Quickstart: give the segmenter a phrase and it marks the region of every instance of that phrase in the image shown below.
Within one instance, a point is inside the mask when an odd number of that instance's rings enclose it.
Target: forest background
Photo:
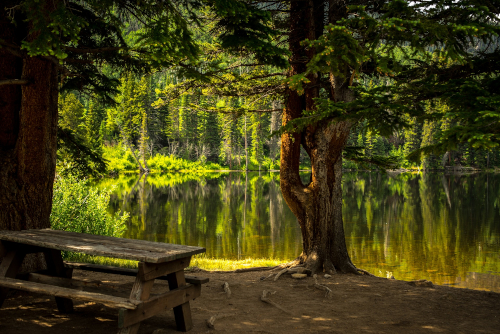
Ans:
[[[210,73],[201,80],[186,77],[177,69],[165,69],[143,76],[127,72],[115,72],[103,63],[102,72],[120,82],[112,104],[93,94],[77,90],[63,93],[59,99],[59,124],[63,134],[71,133],[94,154],[80,155],[75,160],[75,154],[63,144],[58,150],[58,171],[63,174],[68,172],[82,176],[138,171],[210,170],[278,170],[280,162],[280,138],[275,133],[280,130],[286,74],[271,66],[252,63],[244,57],[234,57],[223,51],[210,33],[216,28],[209,26],[204,29],[194,28],[195,40],[204,51],[198,71],[203,74],[203,63],[215,63],[225,71]],[[473,167],[479,169],[492,169],[500,167],[500,149],[475,148],[466,143],[457,145],[456,149],[439,155],[429,153],[417,163],[407,158],[412,152],[435,144],[440,135],[454,126],[456,122],[446,118],[421,122],[408,116],[409,126],[386,137],[371,130],[362,121],[351,130],[346,146],[352,148],[368,162],[373,157],[390,158],[390,168],[438,170],[451,166]],[[132,20],[123,27],[123,35],[130,41],[137,39],[141,32],[140,24]],[[375,165],[343,159],[343,169],[378,169]],[[448,106],[439,103],[427,106],[432,112],[446,114]],[[387,84],[383,81],[358,80],[361,85],[370,88]],[[309,157],[302,148],[300,161],[303,169],[311,167]],[[478,41],[477,50],[489,47]]]

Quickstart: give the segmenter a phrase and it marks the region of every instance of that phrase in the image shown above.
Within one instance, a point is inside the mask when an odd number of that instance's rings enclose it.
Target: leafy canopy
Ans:
[[[286,63],[279,49],[270,42],[273,32],[268,26],[270,16],[264,11],[239,0],[142,0],[138,1],[116,0],[74,0],[62,1],[40,0],[22,0],[10,10],[13,22],[18,25],[27,24],[29,38],[25,38],[20,45],[12,45],[0,40],[0,46],[19,50],[27,57],[42,56],[58,64],[63,80],[62,90],[77,90],[98,95],[108,102],[113,102],[112,96],[120,82],[112,75],[106,74],[119,72],[148,73],[156,70],[175,67],[186,76],[203,76],[203,70],[198,67],[198,59],[201,53],[200,44],[194,39],[193,29],[202,29],[206,23],[201,14],[208,12],[210,20],[214,20],[217,34],[222,46],[231,51],[244,52],[252,55],[261,61],[278,63],[282,65]],[[108,71],[102,71],[103,66],[107,67]]]
[[[312,123],[327,119],[359,121],[366,120],[366,126],[375,133],[387,136],[409,125],[408,120],[414,118],[422,122],[426,120],[447,119],[455,125],[440,134],[437,144],[423,148],[412,156],[418,159],[420,153],[441,152],[455,148],[458,143],[468,142],[472,147],[490,149],[500,146],[500,56],[499,34],[500,30],[500,1],[460,0],[415,1],[393,0],[371,3],[365,6],[348,6],[348,15],[335,23],[325,27],[325,33],[318,39],[304,42],[307,47],[315,49],[316,53],[307,66],[307,71],[289,79],[289,85],[301,93],[309,82],[307,76],[311,73],[330,73],[346,80],[355,92],[357,99],[351,103],[323,97],[316,99],[316,109],[305,113],[302,118],[289,123],[282,131],[297,131]],[[446,112],[439,112],[429,106],[438,103],[447,105]],[[372,86],[366,82],[376,82]]]

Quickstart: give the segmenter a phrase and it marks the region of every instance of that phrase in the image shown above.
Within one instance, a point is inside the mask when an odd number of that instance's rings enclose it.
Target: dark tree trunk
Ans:
[[[10,54],[4,49],[0,49],[0,79],[21,78],[29,81],[28,85],[0,86],[0,194],[0,230],[15,230],[50,227],[49,219],[52,205],[52,195],[56,161],[57,102],[58,94],[56,65],[49,61],[36,57],[19,58]],[[0,38],[12,44],[20,45],[23,29],[15,28],[8,20],[2,7],[0,14]],[[27,260],[26,267],[39,265],[39,261],[33,257]]]
[[[341,190],[342,162],[342,152],[350,131],[350,124],[346,122],[327,122],[307,127],[302,133],[284,134],[281,138],[281,172],[280,176],[282,193],[287,203],[299,221],[303,239],[303,251],[297,260],[314,272],[324,271],[331,273],[338,271],[357,273],[357,270],[350,260],[345,241],[342,216],[342,194]],[[305,72],[307,62],[314,54],[314,49],[307,49],[299,43],[306,38],[311,40],[319,37],[324,29],[323,20],[327,7],[325,1],[291,2],[290,27],[290,45],[292,70],[290,75]],[[283,125],[292,120],[301,116],[303,110],[314,110],[314,98],[319,96],[319,78],[315,72],[308,76],[310,83],[305,87],[303,95],[298,95],[296,91],[288,90],[283,118]],[[311,158],[312,170],[310,184],[304,185],[299,176],[299,158],[301,144]],[[331,98],[337,100],[347,100],[352,98],[347,83],[331,76]]]

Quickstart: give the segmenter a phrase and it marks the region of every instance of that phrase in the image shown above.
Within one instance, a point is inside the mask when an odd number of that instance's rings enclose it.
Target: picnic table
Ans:
[[[3,260],[0,265],[0,308],[7,295],[8,290],[13,289],[46,294],[55,296],[56,303],[60,312],[69,313],[73,311],[73,300],[100,303],[110,307],[119,308],[118,327],[121,334],[137,333],[140,322],[165,310],[173,308],[177,329],[181,331],[189,331],[192,327],[192,322],[189,301],[201,295],[201,283],[208,282],[208,279],[184,275],[184,270],[189,264],[192,255],[205,252],[206,248],[120,238],[46,229],[34,229],[18,231],[0,231],[0,256]],[[139,261],[137,270],[95,265],[63,263],[61,251],[68,251],[92,255]],[[136,276],[132,291],[98,282],[72,278],[73,268]],[[19,275],[19,270],[27,253],[44,253],[47,266],[47,270]],[[167,279],[170,291],[154,296],[151,292],[155,279]]]

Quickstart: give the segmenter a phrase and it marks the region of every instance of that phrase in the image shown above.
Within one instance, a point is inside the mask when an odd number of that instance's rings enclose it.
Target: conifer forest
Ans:
[[[183,92],[169,100],[168,95],[182,84],[182,79],[169,72],[161,72],[140,77],[129,73],[116,76],[120,83],[116,96],[117,104],[111,107],[102,104],[97,100],[77,92],[69,92],[61,95],[59,107],[61,127],[74,132],[85,143],[97,151],[108,163],[108,173],[117,173],[121,171],[139,171],[141,165],[159,171],[190,169],[279,170],[280,150],[279,136],[274,135],[281,125],[282,100],[270,98],[259,103],[260,111],[249,110],[245,97],[212,95],[208,88]],[[500,167],[500,149],[486,150],[464,143],[442,154],[429,154],[419,162],[409,161],[406,157],[415,150],[435,143],[435,137],[454,125],[452,120],[432,120],[419,123],[409,117],[409,127],[396,131],[387,138],[367,129],[362,122],[350,132],[347,146],[356,147],[366,156],[397,157],[392,168],[443,170],[447,166],[462,166],[485,170]],[[377,165],[366,164],[344,160],[343,167],[347,169],[378,169]],[[62,168],[71,166],[71,159],[65,160],[64,148],[59,151],[59,163]],[[301,162],[305,169],[310,168],[309,157],[302,151]],[[446,113],[446,104],[440,104],[432,107],[438,112]],[[187,162],[200,162],[193,165]]]
[[[200,10],[205,26],[193,25],[189,31],[190,41],[202,50],[200,58],[191,66],[158,67],[146,74],[116,68],[103,62],[100,68],[114,88],[106,91],[106,95],[86,90],[68,89],[59,94],[59,122],[62,140],[58,153],[58,167],[61,171],[70,170],[85,174],[101,173],[114,174],[124,171],[163,171],[199,169],[262,170],[278,170],[280,166],[280,130],[282,122],[287,74],[283,68],[267,64],[257,64],[254,56],[242,52],[238,55],[223,48],[216,32],[221,22]],[[343,169],[372,169],[387,168],[396,169],[441,170],[454,167],[467,167],[484,170],[500,168],[500,151],[496,145],[477,145],[475,141],[460,140],[439,151],[424,151],[441,141],[444,133],[448,133],[464,122],[455,116],[457,106],[451,106],[441,99],[427,99],[422,107],[427,115],[438,115],[434,117],[413,116],[411,112],[401,115],[400,126],[382,130],[373,127],[370,119],[356,119],[347,139],[343,163]],[[410,61],[405,52],[415,52],[413,57],[430,65],[436,62],[445,62],[442,66],[453,66],[453,60],[437,42],[421,50],[407,45],[392,51],[392,57],[404,65]],[[277,30],[273,44],[280,46],[287,41],[281,26],[286,19],[279,11],[288,5],[273,0],[256,5],[272,17],[271,27]],[[388,76],[354,76],[357,87],[373,91],[394,84]],[[131,44],[141,36],[145,28],[138,19],[133,18],[120,26],[122,37]],[[487,40],[471,39],[469,46],[478,54],[498,49],[498,39]],[[74,154],[62,135],[69,133],[96,155]],[[302,168],[310,169],[310,159],[305,150],[301,148],[300,163]],[[416,152],[421,153],[420,159],[410,159]],[[380,46],[376,52],[383,58],[384,52]]]

